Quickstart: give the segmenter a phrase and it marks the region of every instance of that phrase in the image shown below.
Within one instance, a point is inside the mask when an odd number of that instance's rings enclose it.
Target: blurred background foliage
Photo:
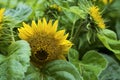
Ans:
[[[37,20],[44,17],[48,20],[51,19],[55,20],[58,19],[59,21],[59,29],[66,29],[66,32],[69,32],[69,37],[68,39],[72,41],[74,44],[68,55],[68,60],[77,67],[77,68],[84,80],[98,80],[96,79],[103,80],[119,80],[120,78],[119,74],[120,72],[120,40],[120,4],[119,6],[120,0],[106,0],[107,2],[108,3],[102,2],[105,0],[0,0],[0,8],[4,8],[6,9],[5,14],[6,18],[5,18],[4,22],[7,27],[7,31],[2,31],[4,32],[2,33],[8,34],[7,39],[3,36],[7,36],[5,35],[1,35],[5,38],[1,38],[0,46],[7,45],[12,41],[11,36],[13,34],[14,34],[15,40],[19,40],[18,36],[17,35],[17,28],[21,27],[23,21],[29,23],[33,20]],[[107,29],[101,30],[95,27],[97,26],[91,20],[90,15],[86,12],[87,8],[82,6],[87,6],[92,3],[92,4],[97,6],[100,8],[101,14],[105,22],[106,26]],[[6,54],[6,50],[3,50],[6,48],[0,47],[0,49],[1,53]],[[97,61],[93,58],[96,57]],[[6,44],[3,44],[3,40],[4,42]],[[108,61],[108,65],[106,65],[107,63]],[[5,29],[6,30],[6,26]]]

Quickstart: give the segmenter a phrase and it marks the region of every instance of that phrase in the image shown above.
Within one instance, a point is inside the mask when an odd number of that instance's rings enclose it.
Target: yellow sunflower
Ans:
[[[1,10],[0,8],[0,30],[1,28],[1,23],[3,18],[3,14],[5,10],[3,7]]]
[[[62,11],[62,8],[56,4],[52,4],[54,5],[50,5],[50,8],[55,9],[60,12]]]
[[[96,23],[97,24],[99,28],[104,29],[105,27],[104,21],[99,11],[99,8],[96,6],[91,6],[89,9],[89,13],[90,15]]]
[[[63,55],[67,54],[69,49],[72,45],[72,43],[68,40],[65,39],[68,37],[68,34],[64,34],[65,32],[65,30],[63,30],[57,31],[58,21],[57,19],[54,23],[55,24],[52,24],[52,20],[51,20],[47,23],[45,18],[42,19],[44,20],[38,20],[38,24],[34,23],[36,22],[34,21],[33,20],[31,26],[25,23],[23,23],[23,27],[22,27],[18,29],[19,33],[19,37],[24,40],[28,41],[29,45],[30,44],[32,51],[31,62],[37,66],[39,67],[53,60],[61,59],[65,59],[65,56]]]
[[[105,5],[113,2],[113,0],[102,0],[102,1]]]

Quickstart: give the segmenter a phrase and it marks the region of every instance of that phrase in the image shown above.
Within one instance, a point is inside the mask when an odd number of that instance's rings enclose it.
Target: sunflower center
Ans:
[[[40,59],[38,60],[43,60],[47,59],[48,55],[48,53],[44,50],[40,49],[42,50],[37,51],[37,54],[35,54],[36,58]]]

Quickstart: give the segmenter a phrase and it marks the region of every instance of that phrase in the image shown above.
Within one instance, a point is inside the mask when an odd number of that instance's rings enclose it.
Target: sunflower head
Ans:
[[[89,9],[89,13],[90,15],[98,26],[99,28],[104,29],[105,27],[104,21],[102,17],[101,16],[100,11],[99,13],[99,8],[96,6],[91,6]]]
[[[102,2],[106,5],[113,2],[113,0],[102,0]]]
[[[62,8],[56,4],[52,4],[54,5],[50,5],[50,8],[55,9],[60,12],[62,11]]]
[[[3,14],[5,10],[5,8],[1,8],[3,9],[0,9],[0,23],[1,23],[3,18]]]
[[[1,25],[2,20],[3,18],[3,14],[5,10],[3,7],[1,10],[0,8],[0,30],[2,28]]]
[[[67,54],[69,49],[72,45],[72,43],[68,40],[65,39],[68,37],[68,34],[64,34],[65,32],[65,30],[63,30],[57,31],[58,20],[55,21],[53,25],[51,20],[47,23],[45,18],[42,19],[44,20],[38,20],[38,24],[34,23],[36,22],[34,21],[33,20],[31,26],[25,23],[23,23],[23,27],[22,27],[18,29],[19,33],[19,37],[24,40],[28,41],[29,45],[30,44],[32,51],[31,62],[37,66],[40,67],[47,63],[48,62],[52,61],[53,60],[61,59],[65,59],[65,56],[63,55]]]

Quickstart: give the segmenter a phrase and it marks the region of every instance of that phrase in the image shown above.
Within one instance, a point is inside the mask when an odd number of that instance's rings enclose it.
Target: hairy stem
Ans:
[[[74,20],[71,31],[70,40],[71,40],[74,34],[75,22]]]
[[[13,28],[10,28],[11,36],[12,42],[15,42],[15,40],[13,32]]]

